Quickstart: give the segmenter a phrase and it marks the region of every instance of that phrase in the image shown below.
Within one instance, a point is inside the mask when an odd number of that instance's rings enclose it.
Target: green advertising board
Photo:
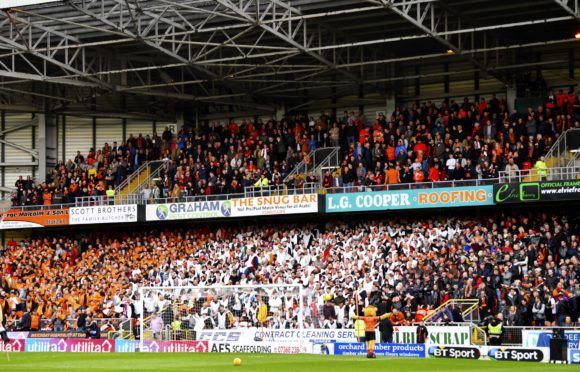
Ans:
[[[580,180],[560,180],[558,181],[544,181],[517,183],[497,184],[493,186],[494,201],[496,204],[515,203],[542,202],[580,200]]]

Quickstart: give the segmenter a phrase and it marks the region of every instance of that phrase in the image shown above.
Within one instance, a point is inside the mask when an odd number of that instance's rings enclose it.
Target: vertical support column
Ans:
[[[5,111],[3,110],[1,111],[0,112],[0,128],[3,132],[5,129]],[[3,142],[0,146],[1,153],[0,154],[0,161],[4,164],[6,160],[5,157],[5,145]],[[5,187],[6,186],[5,181],[5,171],[6,167],[2,165],[1,170],[1,181],[0,186]],[[2,198],[6,197],[5,196],[5,192],[2,192]],[[1,139],[5,139],[5,135],[1,135],[3,136],[0,136]]]
[[[420,100],[419,98],[421,93],[420,84],[420,78],[416,78],[415,81],[415,102],[418,107],[420,104]],[[415,69],[415,75],[420,75],[420,66],[416,66]]]
[[[36,177],[39,182],[44,182],[46,177],[47,169],[54,167],[56,165],[57,157],[57,130],[56,115],[42,113],[37,114],[38,122],[38,151],[39,155],[38,160],[38,173]],[[64,139],[65,133],[63,129],[63,147],[64,145]]]
[[[568,74],[571,81],[574,81],[575,75],[574,56],[574,48],[570,48],[568,52],[568,60],[569,58],[568,66]],[[569,89],[573,91],[575,90],[575,86],[574,85],[570,85]]]
[[[479,71],[475,71],[474,74],[474,89],[477,93],[475,95],[475,101],[476,103],[479,102],[480,96],[479,92],[480,86],[480,76]]]
[[[396,105],[396,100],[395,93],[396,92],[392,91],[387,93],[386,102],[386,109],[385,116],[386,120],[390,120],[390,118],[391,114],[395,111]]]
[[[508,110],[510,110],[514,108],[516,108],[517,90],[514,86],[507,86],[506,91],[506,98],[508,106]]]
[[[361,111],[364,115],[364,104],[362,100],[363,98],[364,100],[364,86],[361,84],[359,87],[359,111]],[[366,126],[366,123],[362,123],[365,124]]]
[[[177,113],[176,114],[177,131],[178,133],[185,124],[184,113],[183,111],[182,111]],[[177,136],[177,133],[176,134]]]
[[[93,116],[92,119],[92,148],[95,149],[96,149],[97,145],[96,141],[97,131],[97,118]]]

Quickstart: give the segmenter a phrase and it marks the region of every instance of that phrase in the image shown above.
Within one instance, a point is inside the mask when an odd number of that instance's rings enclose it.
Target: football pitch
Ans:
[[[507,371],[526,370],[526,372],[537,371],[579,371],[578,365],[557,365],[540,363],[437,359],[401,359],[382,357],[375,359],[367,359],[363,357],[343,356],[308,355],[236,354],[145,353],[109,354],[79,353],[14,353],[7,356],[6,353],[0,353],[0,371],[57,371],[61,372],[84,371],[193,371],[216,372],[220,371],[285,372],[330,371],[334,372],[375,371],[419,371],[440,372],[483,371]],[[232,362],[235,357],[242,358],[242,366],[234,367]]]

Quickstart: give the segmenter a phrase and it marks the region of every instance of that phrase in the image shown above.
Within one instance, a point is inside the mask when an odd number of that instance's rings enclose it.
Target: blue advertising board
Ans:
[[[432,208],[467,207],[493,205],[493,186],[468,186],[464,187],[438,188],[402,190],[378,191],[326,194],[326,213],[374,211],[391,210]]]
[[[569,360],[568,358],[569,363],[574,364],[580,364],[580,349],[569,349]]]
[[[425,358],[426,352],[425,344],[387,344],[377,343],[374,351],[377,356],[403,357],[416,358]],[[366,355],[366,347],[365,343],[349,342],[344,343],[342,342],[338,342],[327,345],[327,354],[342,355]]]

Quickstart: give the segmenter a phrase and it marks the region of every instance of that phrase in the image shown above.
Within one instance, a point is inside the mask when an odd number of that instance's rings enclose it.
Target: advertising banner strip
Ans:
[[[191,219],[218,218],[230,217],[232,212],[231,209],[231,201],[201,201],[199,202],[184,202],[161,204],[152,204],[146,206],[146,221],[184,220]]]
[[[387,344],[379,343],[375,345],[375,354],[378,356],[400,357],[411,358],[425,358],[426,354],[426,346],[423,344]],[[366,355],[366,347],[365,343],[355,343],[331,343],[326,346],[326,353],[334,355],[352,355],[361,356]]]
[[[64,331],[60,332],[54,331],[32,331],[28,333],[27,338],[86,338],[86,332],[68,331]]]
[[[70,207],[70,225],[100,224],[111,223],[122,223],[137,222],[137,204],[130,204],[126,205],[95,206],[87,207]]]
[[[298,354],[302,352],[307,352],[306,348],[301,348],[300,344],[292,342],[269,342],[262,342],[264,343],[256,342],[252,343],[232,342],[228,342],[210,343],[210,352],[217,353],[256,353],[279,354]]]
[[[303,195],[287,195],[265,196],[250,198],[241,198],[228,200],[218,201],[182,202],[162,204],[152,204],[146,206],[146,221],[184,220],[193,219],[240,217],[311,213],[318,213],[318,194],[305,194]]]
[[[202,330],[197,332],[197,336],[198,340],[208,341],[211,343],[233,343],[237,342],[246,343],[254,343],[257,336],[258,337],[269,342],[298,342],[302,340],[308,343],[314,343],[323,344],[336,342],[351,343],[358,341],[353,329],[311,329],[303,330],[301,335],[299,330],[285,329],[240,329],[238,330]],[[470,329],[466,326],[428,326],[427,328],[429,333],[428,342],[432,344],[445,345],[470,345]],[[416,326],[401,326],[394,328],[393,342],[397,344],[416,344]]]
[[[14,208],[0,214],[0,230],[13,229],[38,228],[57,226],[65,226],[69,224],[69,212],[68,208],[43,209],[35,210],[23,210]]]
[[[493,186],[472,186],[465,187],[401,190],[345,193],[331,194],[326,194],[326,213],[373,211],[413,209],[434,208],[467,207],[493,205]],[[417,187],[421,187],[419,183]]]
[[[580,349],[569,349],[569,354],[568,359],[569,363],[574,364],[580,364]]]
[[[262,216],[269,215],[299,214],[308,213],[318,213],[318,194],[304,194],[302,195],[285,195],[265,196],[250,198],[246,198],[232,199],[232,217]]]
[[[556,201],[580,200],[580,180],[570,180],[568,181],[547,181],[520,183],[497,184],[493,186],[494,200],[496,204],[537,202]]]
[[[539,330],[522,330],[523,347],[549,347],[550,340],[553,334],[550,332]],[[573,331],[565,330],[564,334],[568,341],[568,349],[580,349],[580,331]]]

